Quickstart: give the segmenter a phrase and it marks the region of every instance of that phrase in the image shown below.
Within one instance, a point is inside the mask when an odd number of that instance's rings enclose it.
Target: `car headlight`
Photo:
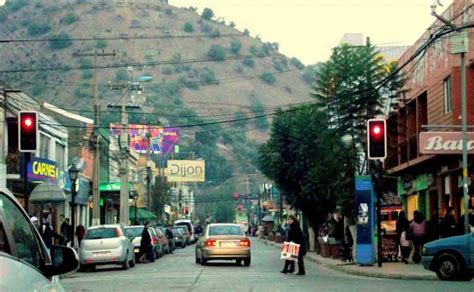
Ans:
[[[176,237],[175,236],[175,240],[178,240],[180,238]]]
[[[423,247],[422,250],[422,255],[427,255],[427,251],[426,247]]]

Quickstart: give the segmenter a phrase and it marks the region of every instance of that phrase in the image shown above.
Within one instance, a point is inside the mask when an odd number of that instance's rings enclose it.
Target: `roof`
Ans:
[[[45,182],[36,186],[33,190],[30,195],[30,203],[61,203],[67,200],[66,196],[63,190],[57,185],[49,182]]]
[[[60,108],[56,106],[45,102],[44,104],[43,102],[43,107],[51,111],[61,115],[70,119],[71,119],[84,123],[89,124],[93,124],[94,122],[93,120],[67,111]]]

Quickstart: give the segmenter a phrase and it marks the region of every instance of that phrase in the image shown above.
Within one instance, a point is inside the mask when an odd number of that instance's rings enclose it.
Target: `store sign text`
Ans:
[[[419,139],[419,150],[421,154],[462,154],[463,145],[462,132],[421,132]],[[467,149],[468,153],[474,153],[474,132],[469,132],[467,139]]]

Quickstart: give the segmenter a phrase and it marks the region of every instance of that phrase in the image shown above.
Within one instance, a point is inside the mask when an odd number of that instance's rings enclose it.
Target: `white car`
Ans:
[[[176,220],[174,225],[177,226],[186,226],[190,234],[190,239],[191,243],[195,243],[197,241],[195,233],[194,226],[193,222],[191,220],[179,219],[181,220]]]
[[[90,227],[87,231],[85,237],[81,243],[79,254],[81,269],[85,270],[88,269],[94,270],[97,265],[101,265],[114,264],[122,266],[123,269],[127,269],[135,266],[135,259],[133,247],[133,238],[129,236],[122,224],[116,224],[114,225],[103,225]]]

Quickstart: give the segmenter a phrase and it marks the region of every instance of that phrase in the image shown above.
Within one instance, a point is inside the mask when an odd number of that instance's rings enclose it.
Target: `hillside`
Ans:
[[[23,89],[40,100],[92,117],[92,106],[91,97],[94,65],[92,57],[80,57],[74,53],[110,52],[115,51],[116,57],[99,57],[96,64],[102,68],[96,69],[103,114],[103,123],[118,121],[118,114],[107,111],[107,104],[118,102],[122,91],[111,90],[110,84],[126,84],[128,80],[144,75],[152,76],[153,80],[144,86],[144,93],[129,102],[140,103],[143,107],[142,111],[130,115],[131,122],[156,123],[180,126],[210,121],[220,121],[273,112],[276,108],[309,100],[309,84],[313,77],[311,68],[306,68],[296,59],[289,59],[278,52],[278,43],[265,43],[233,28],[233,23],[220,22],[208,11],[200,16],[193,8],[185,9],[174,7],[160,1],[88,1],[40,0],[42,1],[11,2],[0,8],[0,39],[27,39],[23,42],[5,44],[0,51],[0,72],[0,78],[14,87]],[[192,135],[203,131],[212,137],[211,141],[227,146],[215,148],[229,159],[239,160],[240,169],[249,164],[247,150],[255,154],[256,143],[266,140],[269,126],[267,118],[206,127],[190,127],[182,130]],[[228,155],[226,147],[236,155]],[[202,143],[208,143],[209,139],[204,139]]]

